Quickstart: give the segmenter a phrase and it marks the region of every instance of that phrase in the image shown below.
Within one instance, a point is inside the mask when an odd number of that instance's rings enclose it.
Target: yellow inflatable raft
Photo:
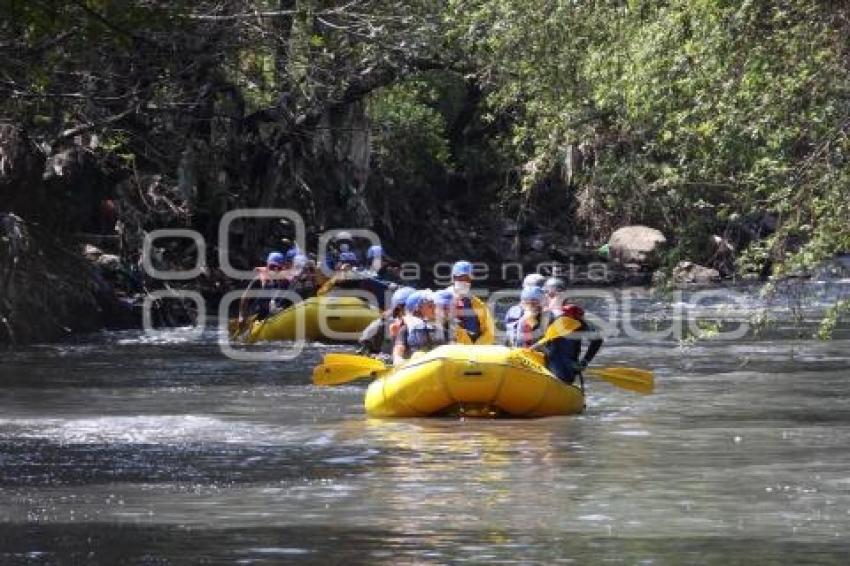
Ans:
[[[360,332],[381,314],[377,309],[368,305],[361,299],[354,297],[321,296],[309,298],[262,321],[255,322],[245,337],[245,342],[294,340],[300,337],[311,341],[324,340],[343,342],[352,342],[357,340]],[[299,325],[304,330],[298,333]]]
[[[399,369],[374,381],[368,388],[365,399],[365,407],[368,415],[378,417],[414,417],[445,414],[460,414],[470,416],[490,416],[539,417],[580,413],[584,407],[584,395],[579,387],[567,384],[553,376],[542,364],[542,356],[522,350],[498,346],[445,345],[414,359]]]

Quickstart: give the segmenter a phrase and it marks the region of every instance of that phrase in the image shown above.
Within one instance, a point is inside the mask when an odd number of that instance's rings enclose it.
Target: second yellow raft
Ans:
[[[472,416],[492,416],[539,417],[580,413],[584,407],[584,396],[580,388],[563,382],[550,373],[542,363],[542,356],[522,350],[498,346],[445,345],[413,360],[389,374],[374,381],[368,388],[365,399],[366,412],[373,417],[414,417],[447,414],[460,414]]]
[[[343,342],[354,342],[365,328],[381,314],[377,309],[368,305],[361,299],[354,297],[321,296],[309,298],[286,309],[262,321],[255,322],[245,339],[245,342],[293,340],[301,338],[308,340],[327,340]]]

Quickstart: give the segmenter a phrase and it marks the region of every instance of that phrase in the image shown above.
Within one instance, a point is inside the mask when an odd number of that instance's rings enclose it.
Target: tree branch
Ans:
[[[50,145],[53,146],[65,140],[98,128],[116,123],[139,110],[138,106],[134,106],[120,113],[101,120],[71,128],[63,131],[55,138],[51,141]]]

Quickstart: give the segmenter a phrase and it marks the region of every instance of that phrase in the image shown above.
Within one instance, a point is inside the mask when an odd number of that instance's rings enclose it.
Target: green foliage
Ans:
[[[312,156],[322,115],[366,98],[374,129],[373,178],[418,190],[446,187],[446,177],[466,175],[467,200],[488,211],[498,189],[517,202],[563,173],[571,157],[567,199],[576,204],[574,224],[603,237],[617,224],[644,223],[661,228],[674,244],[667,262],[708,259],[706,241],[713,233],[738,239],[740,270],[758,272],[772,262],[777,275],[808,268],[836,252],[850,250],[850,19],[842,3],[697,0],[582,2],[563,0],[333,0],[143,1],[90,0],[52,3],[0,0],[1,118],[26,124],[34,141],[51,143],[69,130],[91,127],[109,141],[110,152],[133,157],[133,166],[173,177],[185,147],[195,144],[214,152],[209,161],[251,163],[253,153],[288,151],[297,156]],[[204,184],[226,184],[228,190],[263,193],[256,175],[231,171]],[[769,237],[750,226],[769,213],[777,225]],[[244,193],[246,201],[274,201]]]
[[[834,331],[838,324],[840,317],[850,312],[850,299],[846,299],[839,301],[828,310],[820,324],[817,332],[816,337],[822,340],[827,340],[831,338]]]
[[[441,174],[449,167],[449,151],[445,133],[446,125],[444,115],[436,108],[439,100],[436,89],[428,82],[420,78],[407,81],[375,92],[369,99],[369,112],[373,125],[375,136],[374,152],[378,169],[397,183],[407,185],[411,184],[420,186],[426,182],[439,183]]]
[[[278,95],[277,77],[275,71],[275,57],[271,50],[262,46],[257,46],[240,51],[236,59],[236,63],[230,70],[229,78],[238,85],[250,111],[253,111],[271,105]]]
[[[778,3],[707,0],[672,0],[668,2],[584,3],[537,0],[524,1],[452,0],[450,4],[451,40],[473,54],[481,78],[492,92],[489,101],[495,111],[510,109],[516,119],[507,137],[525,166],[524,189],[532,189],[557,166],[568,145],[584,147],[594,163],[581,172],[577,188],[592,187],[605,213],[623,221],[654,224],[675,237],[683,255],[695,256],[703,244],[694,232],[723,233],[733,227],[732,212],[742,219],[769,211],[780,218],[779,230],[748,261],[756,264],[767,258],[791,266],[812,264],[837,251],[850,249],[850,183],[846,172],[850,121],[850,72],[848,66],[847,21],[842,7],[795,0]]]

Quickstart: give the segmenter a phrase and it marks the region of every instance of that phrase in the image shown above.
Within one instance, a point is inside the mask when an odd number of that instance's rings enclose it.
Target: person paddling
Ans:
[[[319,286],[316,276],[316,267],[315,262],[303,254],[298,254],[294,256],[292,264],[292,273],[289,285],[290,290],[298,294],[302,300],[315,296]]]
[[[316,295],[321,296],[331,293],[335,289],[354,289],[368,292],[375,300],[379,309],[384,309],[389,291],[394,291],[398,286],[394,283],[380,280],[373,276],[370,272],[362,271],[356,269],[357,256],[352,252],[342,252],[338,257],[335,274],[321,286]]]
[[[578,374],[589,365],[603,344],[601,333],[585,320],[585,314],[583,309],[577,305],[565,302],[564,292],[567,286],[562,279],[552,277],[544,285],[549,302],[547,309],[551,320],[549,324],[553,324],[561,318],[572,319],[578,325],[575,330],[564,336],[554,339],[546,344],[542,348],[545,355],[547,368],[560,379],[568,383],[573,383]],[[582,339],[588,339],[589,343],[583,357],[581,357]]]
[[[251,291],[264,290],[284,290],[288,288],[288,282],[282,275],[286,260],[284,254],[277,252],[272,252],[268,254],[265,266],[255,268],[257,276],[251,281],[240,299],[238,321],[238,327],[240,331],[250,315],[254,315],[255,320],[262,320],[282,309],[281,298],[273,297],[251,297]]]

